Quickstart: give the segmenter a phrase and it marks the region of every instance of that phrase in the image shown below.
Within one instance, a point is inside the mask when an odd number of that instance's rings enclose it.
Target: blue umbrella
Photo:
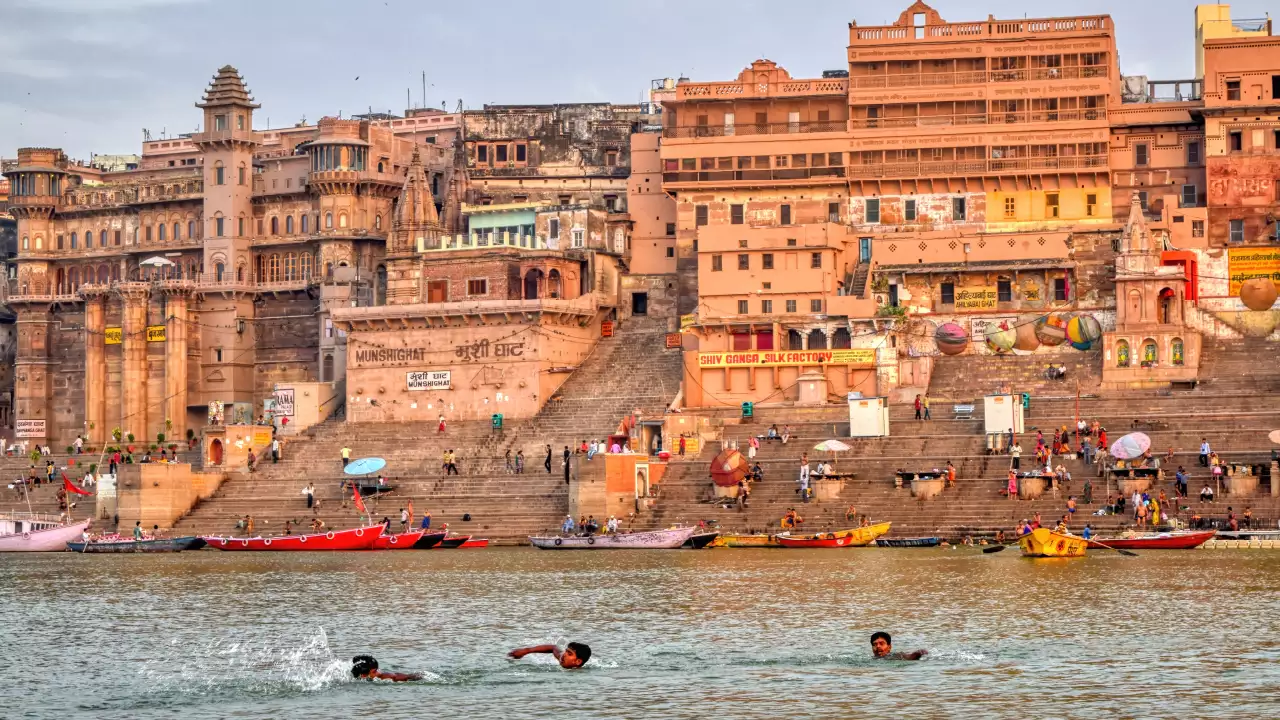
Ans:
[[[385,467],[387,463],[383,458],[375,457],[356,459],[349,463],[344,469],[344,473],[348,475],[365,475],[377,472]]]

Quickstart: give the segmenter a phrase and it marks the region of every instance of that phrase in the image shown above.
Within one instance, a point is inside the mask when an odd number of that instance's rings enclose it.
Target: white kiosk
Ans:
[[[848,398],[850,425],[850,437],[886,437],[890,435],[888,402],[886,397],[861,397],[859,393],[849,393]]]
[[[1011,429],[1018,434],[1024,433],[1024,425],[1023,410],[1020,395],[1009,394],[1007,395],[989,395],[984,397],[984,420],[986,433],[1006,433]]]

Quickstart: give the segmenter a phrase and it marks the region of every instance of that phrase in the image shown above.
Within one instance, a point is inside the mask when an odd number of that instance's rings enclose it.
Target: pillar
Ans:
[[[138,282],[118,283],[117,290],[122,300],[123,332],[122,393],[123,399],[119,426],[126,435],[133,433],[138,442],[147,442],[147,342],[146,333],[149,284]]]
[[[14,418],[16,428],[20,425],[26,428],[25,437],[15,437],[19,441],[28,439],[33,445],[45,443],[55,433],[53,412],[50,401],[51,377],[53,369],[49,356],[50,328],[51,321],[47,303],[14,304],[17,316],[17,349],[15,361]],[[22,423],[22,421],[43,422],[44,431],[39,431],[39,425]]]
[[[187,424],[188,387],[188,312],[189,288],[178,280],[166,288],[167,325],[165,356],[165,405],[163,429],[168,443],[184,443]]]
[[[102,294],[85,291],[84,341],[85,345],[85,403],[86,441],[92,445],[104,444],[111,428],[107,427],[105,393],[107,378],[105,351],[105,298]]]

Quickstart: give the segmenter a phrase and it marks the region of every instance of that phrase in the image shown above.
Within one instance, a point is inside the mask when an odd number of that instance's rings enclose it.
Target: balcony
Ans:
[[[917,27],[898,26],[852,27],[851,45],[888,44],[901,44],[912,41],[939,42],[950,42],[957,39],[972,40],[983,38],[1006,38],[1031,35],[1088,33],[1095,34],[1111,31],[1113,27],[1110,18],[1105,16],[1088,16],[1073,18],[1031,19],[1004,21],[991,20],[983,22],[947,23]]]
[[[568,300],[547,298],[512,300],[488,300],[403,304],[357,307],[335,307],[332,312],[334,322],[350,323],[369,322],[403,319],[410,320],[426,316],[435,317],[472,317],[484,315],[513,315],[542,312],[590,317],[595,315],[600,305],[600,299],[594,292],[578,298]]]
[[[989,126],[1044,123],[1105,121],[1107,117],[1105,108],[1090,108],[1081,110],[1042,110],[977,114],[932,115],[905,117],[857,118],[850,121],[850,126],[855,129],[885,129],[931,127],[953,127],[979,125]]]
[[[1035,157],[924,162],[899,162],[864,165],[852,165],[848,167],[848,178],[853,179],[960,177],[1007,174],[1014,173],[1074,171],[1106,171],[1108,158],[1104,155],[1091,156]]]
[[[241,130],[223,129],[191,134],[190,139],[195,145],[218,143],[257,143],[258,139],[252,130]]]
[[[543,237],[528,235],[513,235],[505,232],[487,235],[474,233],[467,235],[446,235],[438,238],[439,245],[427,246],[427,238],[419,238],[417,249],[419,253],[434,253],[463,250],[506,248],[533,250],[554,250]]]
[[[743,170],[687,171],[663,172],[663,183],[723,183],[730,182],[748,184],[755,184],[782,181],[805,181],[816,180],[820,182],[829,182],[838,181],[846,176],[846,168],[841,166],[833,167],[801,168],[783,168]]]
[[[746,81],[711,83],[695,83],[681,82],[676,89],[676,100],[713,100],[799,96],[846,95],[848,90],[848,81],[844,78],[824,78],[805,80],[787,79],[765,83]]]
[[[797,134],[835,132],[844,132],[847,128],[845,121],[820,121],[816,122],[806,122],[704,126],[677,127],[663,128],[663,138],[699,138]]]
[[[1049,68],[1026,68],[1003,70],[958,71],[939,73],[913,73],[859,76],[851,77],[850,81],[855,89],[895,89],[919,87],[924,88],[981,84],[988,83],[1089,79],[1109,77],[1109,67],[1105,65]]]
[[[557,167],[546,168],[525,166],[501,167],[492,167],[481,165],[475,165],[468,168],[468,175],[477,178],[518,178],[541,177],[551,178],[562,177],[581,177],[626,178],[630,176],[630,166],[586,166],[566,168],[570,172],[563,172]]]

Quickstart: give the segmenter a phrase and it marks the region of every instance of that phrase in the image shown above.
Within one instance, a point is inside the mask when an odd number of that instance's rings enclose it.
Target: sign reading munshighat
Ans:
[[[421,372],[407,372],[407,387],[409,391],[432,390],[448,390],[451,386],[451,371],[421,371]]]

